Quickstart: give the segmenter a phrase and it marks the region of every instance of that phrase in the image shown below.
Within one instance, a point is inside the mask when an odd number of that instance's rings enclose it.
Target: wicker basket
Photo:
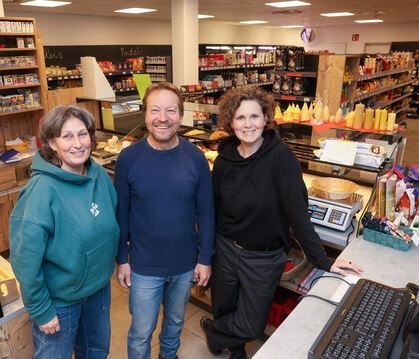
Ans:
[[[282,280],[289,280],[297,276],[304,268],[307,262],[307,258],[300,244],[293,234],[290,235],[291,241],[291,247],[287,257],[297,258],[299,262],[294,268],[289,271],[283,273],[281,279]]]

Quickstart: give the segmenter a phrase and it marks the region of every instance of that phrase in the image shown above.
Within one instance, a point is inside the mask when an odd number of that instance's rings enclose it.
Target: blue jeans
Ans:
[[[160,343],[160,354],[166,359],[174,359],[180,344],[180,336],[184,321],[186,306],[190,296],[191,284],[193,277],[193,270],[182,274],[166,277],[160,277],[144,276],[131,272],[131,283],[129,299],[129,309],[132,316],[132,323],[128,333],[128,359],[149,359],[151,350],[150,342],[157,323],[160,305],[163,301],[163,318],[161,330],[159,337]]]
[[[71,359],[73,350],[76,359],[102,359],[107,358],[109,352],[110,338],[110,301],[111,295],[110,282],[106,286],[94,294],[71,306],[56,308],[58,317],[60,324],[60,331],[54,334],[44,334],[39,328],[35,321],[31,317],[34,346],[33,359]]]

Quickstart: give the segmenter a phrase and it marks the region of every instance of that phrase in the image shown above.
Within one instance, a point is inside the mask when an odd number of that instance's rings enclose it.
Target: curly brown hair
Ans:
[[[260,105],[262,112],[267,118],[265,128],[271,128],[275,112],[275,101],[273,95],[269,93],[257,86],[248,85],[240,88],[233,89],[225,93],[221,98],[219,102],[218,126],[223,128],[231,134],[235,134],[231,126],[232,121],[237,110],[240,106],[242,101],[255,101]]]
[[[142,110],[144,114],[147,112],[147,100],[151,93],[155,91],[163,90],[167,90],[173,92],[178,98],[178,108],[180,116],[182,117],[184,113],[184,102],[183,97],[180,91],[176,86],[171,83],[167,82],[158,82],[160,83],[155,83],[151,85],[147,88],[144,96],[142,100]]]
[[[39,135],[41,142],[41,156],[47,161],[59,167],[61,167],[62,162],[55,151],[50,146],[48,141],[60,136],[62,127],[69,118],[74,117],[80,120],[86,125],[86,129],[88,130],[91,141],[91,151],[93,151],[96,147],[97,142],[95,134],[95,122],[91,114],[86,110],[75,105],[65,106],[60,105],[55,107],[47,114],[41,120],[39,128]]]

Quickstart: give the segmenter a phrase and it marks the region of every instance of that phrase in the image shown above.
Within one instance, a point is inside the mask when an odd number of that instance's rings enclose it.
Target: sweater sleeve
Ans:
[[[307,190],[303,180],[300,164],[292,151],[285,143],[280,149],[280,161],[279,165],[280,179],[279,183],[280,187],[280,197],[281,205],[286,214],[295,235],[302,247],[310,262],[318,268],[329,271],[334,261],[326,256],[324,247],[310,220],[308,212],[308,199]]]
[[[53,306],[49,291],[44,280],[44,273],[42,269],[43,260],[49,236],[48,231],[44,226],[22,218],[23,217],[12,214],[10,221],[10,231],[9,235],[10,241],[10,261],[15,275],[20,284],[20,288],[23,302],[31,317],[35,319],[38,325],[42,325],[47,323],[53,319],[57,313],[55,307]]]
[[[116,162],[115,171],[114,183],[117,194],[117,199],[116,216],[117,222],[120,228],[120,238],[117,259],[117,264],[123,264],[128,263],[129,245],[128,246],[129,238],[130,207],[130,188],[127,176],[126,160],[122,151]]]
[[[197,201],[196,205],[199,243],[199,256],[198,263],[205,265],[211,265],[211,258],[214,253],[214,234],[215,230],[214,219],[214,207],[213,192],[211,180],[211,176],[207,162],[203,156],[199,159],[200,178],[197,190]]]

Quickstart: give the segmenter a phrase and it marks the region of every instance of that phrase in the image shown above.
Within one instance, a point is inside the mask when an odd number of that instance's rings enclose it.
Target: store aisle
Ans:
[[[130,325],[131,317],[128,310],[128,290],[120,287],[116,279],[116,270],[111,280],[112,290],[111,319],[112,336],[109,359],[127,359],[126,342],[128,329]],[[216,356],[211,354],[206,347],[204,336],[199,323],[202,316],[209,314],[193,304],[188,303],[185,318],[185,324],[182,332],[180,349],[178,353],[179,359],[194,359],[229,358],[228,352]],[[158,359],[159,348],[158,341],[158,335],[161,324],[162,316],[160,312],[156,331],[153,335],[151,344],[152,346],[151,359]],[[260,341],[255,341],[247,344],[246,349],[249,359],[253,356],[263,343]]]

